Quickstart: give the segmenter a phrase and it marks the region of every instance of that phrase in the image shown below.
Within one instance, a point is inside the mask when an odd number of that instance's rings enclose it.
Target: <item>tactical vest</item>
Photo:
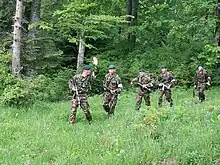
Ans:
[[[203,71],[197,71],[196,75],[197,77],[197,82],[201,83],[205,83],[207,80],[207,73],[204,69]]]
[[[105,83],[106,87],[110,89],[111,90],[117,89],[119,84],[120,84],[120,77],[119,79],[118,75],[114,75],[112,76],[108,74],[109,75],[106,75]]]
[[[166,73],[161,73],[160,75],[161,81],[160,79],[161,82],[167,84],[165,83],[170,83],[171,82],[173,78],[171,74],[168,72],[164,72]]]
[[[138,83],[143,84],[141,85],[148,84],[150,81],[150,76],[149,78],[146,74],[145,76],[138,76]]]
[[[81,75],[76,75],[74,78],[76,84],[75,84],[77,88],[79,94],[82,93],[87,93],[88,91],[91,87],[90,80],[90,76],[84,77]]]

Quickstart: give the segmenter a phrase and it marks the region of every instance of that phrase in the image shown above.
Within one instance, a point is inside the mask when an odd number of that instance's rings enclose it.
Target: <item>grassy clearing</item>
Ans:
[[[161,109],[157,109],[157,104],[158,94],[155,92],[152,96],[152,106],[147,108],[143,104],[140,112],[134,111],[136,93],[132,92],[123,93],[119,99],[114,118],[109,120],[106,119],[106,115],[101,106],[101,96],[95,96],[89,99],[93,117],[93,124],[89,125],[85,119],[81,110],[78,111],[77,122],[74,126],[68,125],[70,102],[48,103],[37,102],[30,109],[20,109],[0,107],[0,164],[102,164],[185,164],[220,164],[220,109],[219,88],[215,88],[207,91],[207,101],[201,104],[197,102],[197,98],[192,98],[192,91],[187,91],[179,89],[175,89],[173,98],[175,107],[171,108],[166,103]]]

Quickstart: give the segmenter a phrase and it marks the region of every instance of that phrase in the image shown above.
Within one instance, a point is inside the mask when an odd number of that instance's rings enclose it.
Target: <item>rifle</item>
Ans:
[[[112,110],[114,101],[116,98],[118,94],[117,92],[112,93],[111,91],[112,95],[113,94],[112,98],[110,103],[111,103],[109,107],[110,107],[110,112]]]
[[[170,89],[170,86],[165,85],[167,84],[161,83],[160,82],[159,86],[162,90],[163,91],[166,89]]]
[[[73,83],[73,84],[75,88],[76,97],[78,101],[78,103],[79,105],[81,101],[80,100],[77,86],[74,80]]]
[[[193,88],[193,97],[195,97],[195,88]]]
[[[150,92],[151,92],[151,89],[149,87],[145,86],[140,83],[137,83],[137,85],[138,85],[142,88]]]

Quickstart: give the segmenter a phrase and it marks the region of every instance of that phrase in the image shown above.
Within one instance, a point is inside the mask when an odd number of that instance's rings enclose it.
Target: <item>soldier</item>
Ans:
[[[88,91],[91,87],[90,83],[92,79],[94,79],[97,73],[98,73],[98,69],[97,66],[98,62],[96,58],[93,58],[93,63],[95,67],[95,69],[92,73],[91,70],[91,66],[87,65],[83,67],[83,70],[82,74],[78,74],[73,77],[69,82],[69,87],[74,93],[73,99],[72,100],[72,104],[70,118],[69,122],[70,124],[74,124],[76,119],[77,108],[80,106],[82,109],[86,117],[86,118],[89,122],[89,124],[91,124],[92,118],[91,114],[89,110],[88,97]]]
[[[196,89],[200,102],[206,101],[205,100],[205,96],[204,92],[207,84],[209,87],[210,85],[211,78],[208,76],[208,72],[204,69],[202,65],[200,65],[199,64],[198,69],[196,72],[194,80],[194,88]]]
[[[163,95],[165,95],[166,99],[170,104],[170,108],[171,107],[173,106],[172,93],[171,89],[173,86],[175,82],[175,80],[173,76],[170,72],[167,71],[167,67],[166,66],[162,66],[161,68],[162,72],[158,77],[159,87],[160,94],[158,104],[161,108],[162,105]]]
[[[121,92],[123,87],[121,81],[120,77],[116,74],[116,69],[114,65],[110,65],[108,69],[109,73],[105,75],[105,78],[103,84],[104,91],[103,96],[103,106],[104,110],[108,113],[108,118],[110,118],[113,114],[114,116],[114,112],[117,101],[118,94]]]
[[[138,77],[134,78],[131,82],[131,86],[135,81],[135,84],[136,82],[139,88],[138,89],[137,101],[136,103],[135,110],[139,110],[141,106],[142,101],[142,97],[144,97],[145,103],[148,106],[150,106],[150,95],[153,85],[153,81],[150,77],[150,76],[146,74],[144,69],[141,69],[139,72],[139,73]]]

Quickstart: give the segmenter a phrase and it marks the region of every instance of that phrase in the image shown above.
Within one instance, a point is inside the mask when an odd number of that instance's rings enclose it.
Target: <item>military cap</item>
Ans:
[[[166,66],[162,66],[161,69],[166,68],[164,69],[168,68]]]
[[[198,65],[201,67],[203,67],[203,65],[201,64]]]
[[[83,70],[90,70],[91,68],[91,66],[89,65],[85,65],[83,68]]]
[[[115,65],[111,65],[107,68],[110,69],[116,69]]]
[[[146,72],[143,68],[138,71],[140,72]]]

